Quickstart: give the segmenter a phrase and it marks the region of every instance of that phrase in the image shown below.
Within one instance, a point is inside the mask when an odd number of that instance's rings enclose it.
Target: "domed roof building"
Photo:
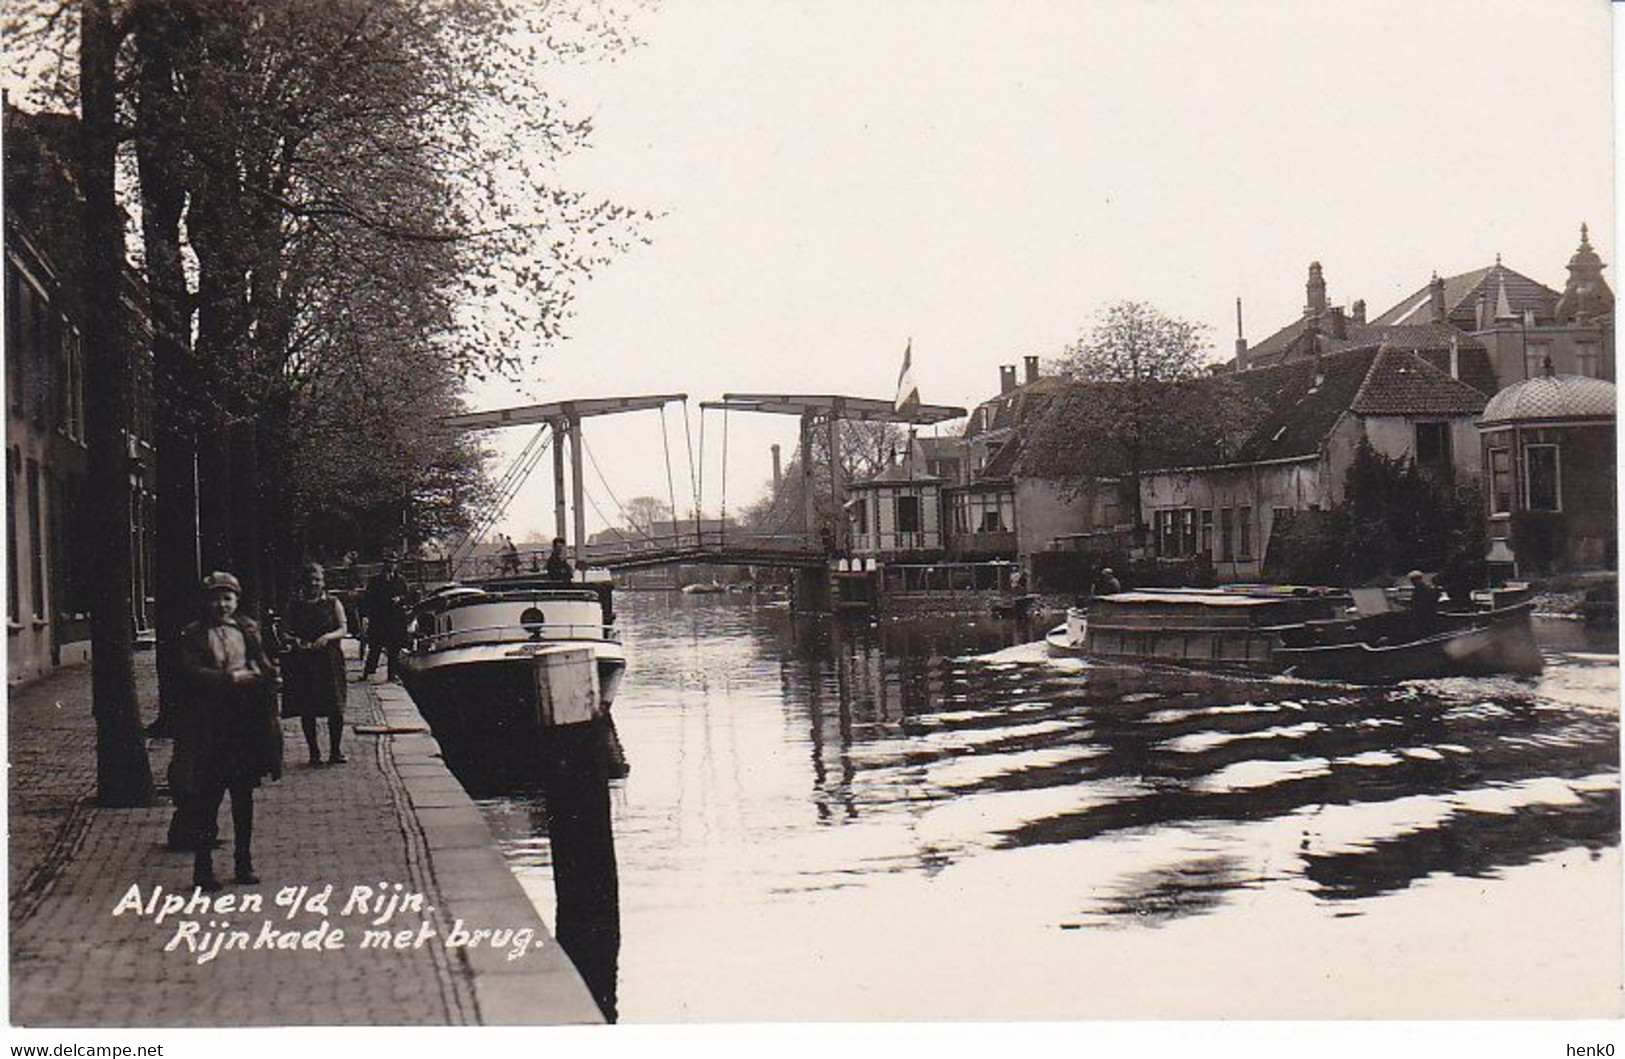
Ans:
[[[1498,392],[1490,399],[1479,422],[1481,429],[1496,425],[1549,423],[1576,420],[1614,420],[1616,413],[1616,386],[1605,380],[1583,376],[1546,374],[1514,384]]]
[[[1548,360],[1545,373],[1510,385],[1492,397],[1479,421],[1489,514],[1490,562],[1511,565],[1517,573],[1554,568],[1615,567],[1617,523],[1615,494],[1616,456],[1615,445],[1616,387],[1603,379],[1553,373]]]

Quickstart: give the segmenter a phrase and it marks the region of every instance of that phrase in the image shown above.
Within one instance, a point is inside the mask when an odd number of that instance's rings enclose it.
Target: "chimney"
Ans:
[[[775,443],[771,445],[772,471],[773,495],[777,497],[782,487],[781,448],[779,444]]]
[[[1445,322],[1447,315],[1444,281],[1434,271],[1429,288],[1430,321],[1437,323]]]
[[[1345,339],[1347,335],[1346,319],[1343,307],[1339,306],[1330,309],[1331,321],[1331,336],[1338,339]]]
[[[1324,313],[1327,307],[1325,282],[1323,277],[1321,264],[1317,261],[1310,264],[1308,280],[1306,284],[1307,300],[1305,312],[1307,316],[1317,316]]]
[[[1000,394],[1007,394],[1016,388],[1016,367],[1012,365],[1000,365]]]
[[[1481,290],[1479,298],[1475,308],[1475,331],[1485,331],[1489,326],[1492,314],[1487,290]]]
[[[1452,378],[1460,379],[1459,352],[1459,344],[1457,339],[1453,334],[1451,341],[1449,355],[1449,373]]]
[[[1237,332],[1235,342],[1235,358],[1237,371],[1245,371],[1247,366],[1246,362],[1248,346],[1244,336],[1242,321],[1242,302],[1239,296],[1236,300],[1236,312]]]
[[[1031,384],[1039,379],[1039,357],[1035,355],[1024,356],[1025,377],[1023,382]]]
[[[1355,300],[1352,306],[1352,318],[1355,323],[1364,325],[1367,321],[1366,314],[1366,304],[1363,299]]]

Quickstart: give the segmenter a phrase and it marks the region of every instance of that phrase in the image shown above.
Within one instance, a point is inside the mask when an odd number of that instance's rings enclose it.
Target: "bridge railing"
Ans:
[[[813,552],[819,547],[802,534],[764,533],[734,528],[725,528],[635,536],[629,535],[623,539],[596,542],[587,546],[584,553],[589,562],[602,562],[622,558],[633,558],[657,554],[690,551],[726,551],[733,553],[754,551],[773,552]]]
[[[629,531],[624,538],[591,543],[582,552],[588,565],[601,565],[624,561],[697,552],[722,553],[747,559],[751,552],[780,555],[790,553],[813,555],[822,551],[822,544],[808,539],[804,534],[764,533],[734,528],[685,530],[661,534],[635,535]],[[541,573],[545,568],[551,548],[531,548],[509,553],[485,553],[464,557],[457,562],[455,577],[462,579],[474,579]],[[573,560],[573,550],[565,553]]]

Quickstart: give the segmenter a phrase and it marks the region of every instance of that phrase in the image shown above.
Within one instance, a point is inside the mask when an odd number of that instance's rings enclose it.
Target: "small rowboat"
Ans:
[[[1434,626],[1420,631],[1411,614],[1378,615],[1342,622],[1314,622],[1281,630],[1274,656],[1285,673],[1357,683],[1387,683],[1416,678],[1497,674],[1532,675],[1541,672],[1542,662],[1529,624],[1535,603],[1527,602],[1490,611],[1439,615]]]

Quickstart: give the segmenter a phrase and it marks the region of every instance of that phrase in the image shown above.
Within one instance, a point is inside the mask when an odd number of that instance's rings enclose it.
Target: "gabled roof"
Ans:
[[[1027,422],[1040,411],[1050,397],[1066,383],[1058,376],[1042,376],[983,402],[973,409],[964,429],[963,437],[967,439],[1019,427]],[[987,426],[983,426],[983,409],[987,409]]]
[[[1383,345],[1348,409],[1358,415],[1407,416],[1455,416],[1476,415],[1483,411],[1488,398],[1477,390],[1418,357]]]
[[[1017,432],[993,454],[986,465],[974,476],[979,480],[1007,479],[1013,476],[1018,466],[1021,455],[1025,449],[1025,438]]]
[[[1317,360],[1311,357],[1290,361],[1278,366],[1234,374],[1246,398],[1260,410],[1263,416],[1229,462],[1253,462],[1316,455],[1337,422],[1348,410],[1378,354],[1377,346],[1369,345],[1323,355]],[[1164,466],[1192,466],[1217,463],[1211,443],[1198,463],[1169,463]]]
[[[1497,306],[1503,285],[1506,291],[1508,306],[1514,314],[1520,315],[1526,310],[1532,311],[1538,321],[1548,321],[1554,316],[1559,293],[1497,262],[1493,265],[1443,279],[1446,317],[1449,322],[1466,331],[1477,330],[1477,305],[1482,295],[1487,297],[1492,307]],[[1430,284],[1424,284],[1421,288],[1373,320],[1373,324],[1425,324],[1431,322]]]

